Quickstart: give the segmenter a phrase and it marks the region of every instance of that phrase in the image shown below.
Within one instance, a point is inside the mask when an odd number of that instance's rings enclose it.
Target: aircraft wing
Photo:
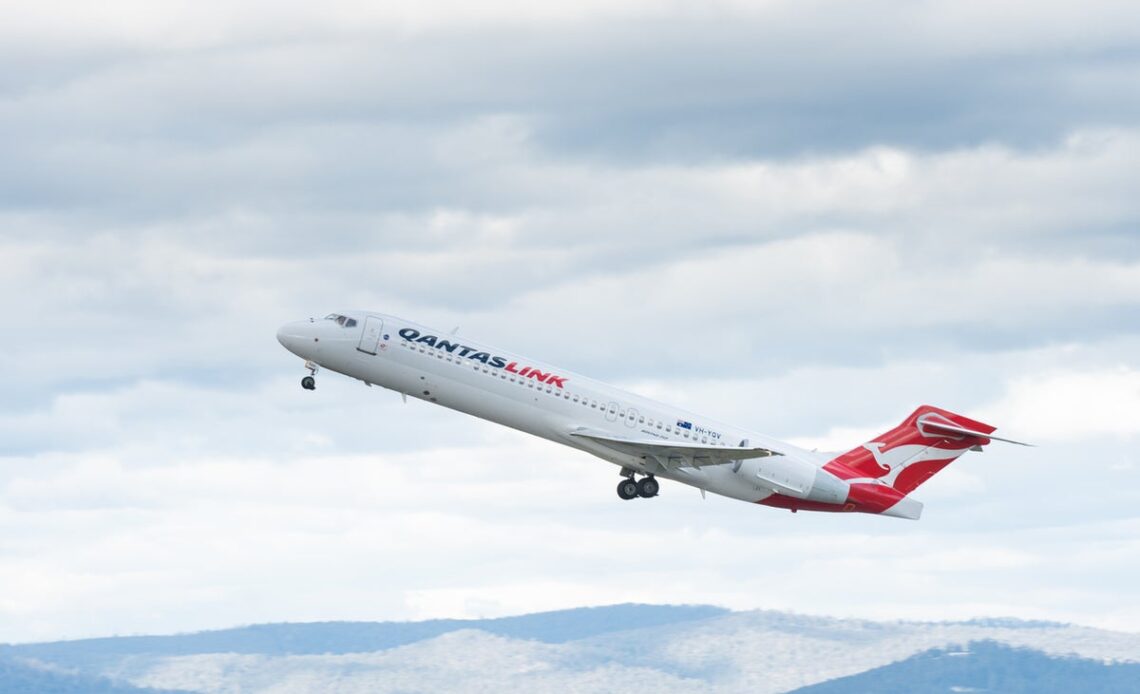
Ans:
[[[706,465],[720,465],[734,463],[744,459],[766,457],[784,454],[767,448],[745,446],[739,447],[711,446],[704,444],[625,436],[582,427],[570,432],[571,436],[586,438],[625,454],[642,456],[654,459],[665,468],[690,467],[699,468]]]

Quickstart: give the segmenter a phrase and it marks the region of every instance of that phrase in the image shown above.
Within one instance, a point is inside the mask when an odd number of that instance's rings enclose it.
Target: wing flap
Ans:
[[[699,468],[705,465],[718,465],[734,463],[743,459],[767,457],[784,454],[767,448],[748,446],[736,447],[716,446],[694,443],[622,436],[602,431],[582,428],[571,431],[569,435],[592,440],[625,454],[652,457],[665,467],[692,467]]]

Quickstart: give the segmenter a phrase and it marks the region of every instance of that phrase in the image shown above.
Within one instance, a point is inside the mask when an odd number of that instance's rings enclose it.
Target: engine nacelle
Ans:
[[[812,463],[787,456],[773,456],[757,460],[755,475],[762,484],[785,496],[833,504],[843,504],[847,499],[850,485]]]

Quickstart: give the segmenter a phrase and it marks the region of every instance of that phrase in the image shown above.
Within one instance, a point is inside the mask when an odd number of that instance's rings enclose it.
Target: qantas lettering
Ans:
[[[454,354],[458,349],[458,356],[474,360],[495,368],[499,368],[522,377],[532,378],[546,384],[563,388],[567,377],[558,376],[553,373],[546,373],[532,367],[526,366],[520,368],[516,362],[508,362],[505,358],[478,351],[473,348],[432,335],[422,335],[419,331],[412,328],[402,328],[397,333],[405,340],[430,346],[437,349],[441,349]]]

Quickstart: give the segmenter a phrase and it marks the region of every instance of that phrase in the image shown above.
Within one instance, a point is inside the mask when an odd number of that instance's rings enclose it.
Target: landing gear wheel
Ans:
[[[629,500],[638,496],[639,486],[633,479],[624,479],[617,485],[617,493],[620,498],[624,500]]]
[[[311,376],[307,376],[302,379],[301,384],[304,389],[309,390],[315,390],[315,379]]]
[[[659,484],[654,477],[648,476],[639,481],[636,485],[637,495],[647,499],[655,496],[659,493]]]

